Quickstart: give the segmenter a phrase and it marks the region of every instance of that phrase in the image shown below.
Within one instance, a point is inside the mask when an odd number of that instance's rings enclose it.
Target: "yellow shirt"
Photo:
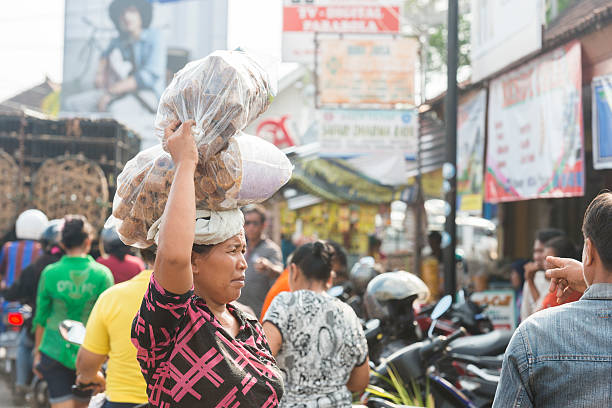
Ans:
[[[98,299],[89,317],[86,328],[86,335],[82,347],[94,353],[109,356],[106,374],[106,393],[108,401],[115,402],[141,404],[147,402],[146,385],[138,363],[136,349],[131,341],[131,332],[132,322],[140,307],[151,277],[152,270],[145,270],[129,280],[116,285],[103,292]]]

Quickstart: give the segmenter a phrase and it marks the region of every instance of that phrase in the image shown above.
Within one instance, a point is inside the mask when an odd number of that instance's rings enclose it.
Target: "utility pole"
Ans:
[[[444,285],[446,294],[454,295],[456,291],[456,262],[455,258],[456,236],[456,156],[457,134],[457,76],[458,54],[458,0],[448,0],[448,29],[447,52],[447,91],[445,105],[446,139],[446,162],[444,172],[446,191],[446,201],[450,206],[450,212],[446,219],[445,229],[450,237],[450,244],[444,249]]]

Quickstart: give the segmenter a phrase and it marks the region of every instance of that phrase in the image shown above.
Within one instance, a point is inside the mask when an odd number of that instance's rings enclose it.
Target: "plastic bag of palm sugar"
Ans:
[[[285,154],[272,144],[258,137],[241,133],[229,139],[227,147],[205,160],[201,153],[194,177],[196,208],[201,209],[224,210],[236,208],[245,205],[265,201],[291,178],[292,166]],[[159,144],[141,152],[127,163],[117,180],[117,189],[113,202],[112,215],[106,223],[106,227],[115,226],[120,237],[125,244],[144,249],[154,243],[147,237],[149,229],[163,214],[176,168],[169,154]]]
[[[232,137],[248,125],[267,109],[274,95],[275,85],[266,71],[254,57],[242,51],[217,51],[204,58],[188,63],[185,67],[175,74],[174,78],[161,96],[155,124],[156,135],[163,141],[164,129],[174,120],[186,121],[192,119],[196,122],[193,133],[204,159],[207,159],[225,148]]]

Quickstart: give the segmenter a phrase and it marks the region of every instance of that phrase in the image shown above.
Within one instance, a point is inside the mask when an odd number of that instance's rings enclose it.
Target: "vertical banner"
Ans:
[[[315,40],[315,32],[340,33],[398,33],[400,28],[400,2],[396,0],[284,0],[283,15],[282,57],[285,62],[299,62],[310,66],[314,64]]]
[[[593,142],[593,165],[595,169],[612,169],[612,75],[593,78],[592,87],[592,132]]]
[[[489,91],[488,120],[487,168],[485,176],[485,201],[493,203],[543,198],[583,196],[584,192],[584,152],[583,139],[581,50],[580,43],[576,41],[557,49],[491,82]]]
[[[484,166],[486,90],[482,89],[460,102],[458,109],[457,136],[457,195],[458,201],[457,206],[459,211],[464,211],[476,215],[482,215]]]
[[[188,1],[184,0],[92,0],[88,1],[66,0],[63,75],[61,102],[61,116],[99,117],[113,117],[141,135],[143,150],[158,142],[153,133],[155,117],[160,96],[175,72],[191,60],[202,58],[216,49],[226,48],[227,26],[227,3],[223,0]]]

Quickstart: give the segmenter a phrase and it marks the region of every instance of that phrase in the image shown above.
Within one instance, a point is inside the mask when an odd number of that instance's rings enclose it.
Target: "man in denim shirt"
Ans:
[[[521,324],[514,334],[505,355],[502,372],[493,407],[606,407],[612,405],[612,193],[606,192],[596,197],[586,210],[583,223],[584,245],[582,258],[583,263],[567,259],[548,257],[547,262],[557,268],[546,272],[553,279],[551,289],[557,289],[558,298],[563,298],[564,289],[587,290],[579,301],[544,310],[533,315]]]

